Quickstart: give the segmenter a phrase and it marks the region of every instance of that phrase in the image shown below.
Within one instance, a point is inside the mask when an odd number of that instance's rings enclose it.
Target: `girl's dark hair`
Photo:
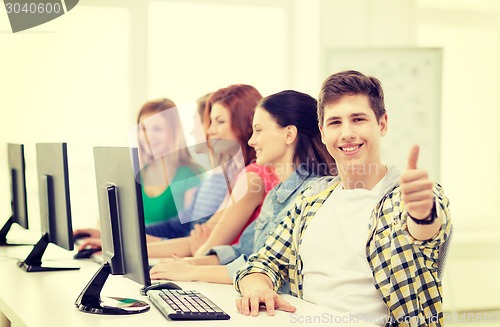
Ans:
[[[323,176],[328,175],[336,175],[336,167],[334,159],[330,156],[321,140],[321,136],[316,117],[317,101],[312,97],[303,93],[291,90],[287,90],[265,97],[259,102],[259,106],[268,112],[276,121],[280,126],[285,127],[291,125],[296,126],[298,132],[297,137],[297,142],[293,158],[294,164],[298,167],[306,168],[310,172]]]

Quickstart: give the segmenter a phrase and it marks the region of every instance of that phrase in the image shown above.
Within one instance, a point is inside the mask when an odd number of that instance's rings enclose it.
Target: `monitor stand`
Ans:
[[[24,261],[19,261],[18,264],[24,271],[29,272],[37,272],[54,271],[73,270],[77,270],[81,267],[72,267],[54,266],[50,266],[42,265],[42,257],[49,243],[49,238],[48,234],[44,234]]]
[[[11,243],[7,242],[7,235],[9,232],[11,228],[14,223],[14,219],[12,215],[0,230],[0,246],[20,246],[33,245],[33,243]]]
[[[107,279],[111,272],[109,264],[105,263],[97,272],[81,293],[75,302],[76,307],[81,311],[87,313],[109,315],[120,315],[141,313],[149,310],[150,306],[147,302],[127,298],[113,297],[101,298],[100,293]]]

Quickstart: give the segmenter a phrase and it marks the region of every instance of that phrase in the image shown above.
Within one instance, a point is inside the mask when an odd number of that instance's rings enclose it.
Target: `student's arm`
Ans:
[[[146,235],[146,241],[149,242],[158,242],[162,241],[162,238],[155,236],[147,234]]]
[[[79,234],[86,234],[91,238],[100,238],[100,230],[93,228],[87,228],[85,229],[77,229],[73,231],[73,235],[75,236]]]
[[[180,257],[185,257],[191,255],[190,247],[188,237],[183,237],[181,238],[171,239],[162,241],[152,242],[147,242],[148,256],[152,258],[162,258],[172,257],[174,254]]]
[[[219,245],[229,244],[234,240],[244,227],[248,220],[255,210],[263,202],[265,192],[264,187],[264,183],[259,175],[253,172],[246,172],[246,179],[242,178],[238,179],[233,190],[233,196],[242,198],[233,204],[230,200],[227,207],[218,218],[218,220],[205,243],[196,252],[195,256],[205,255],[213,247]]]
[[[234,284],[237,291],[241,293],[242,298],[237,300],[236,304],[239,312],[245,315],[250,315],[254,316],[258,315],[259,307],[259,303],[264,303],[267,309],[268,315],[274,315],[274,309],[281,309],[290,312],[294,312],[295,308],[277,296],[277,291],[289,277],[289,266],[296,263],[293,258],[292,252],[296,253],[297,249],[294,241],[293,234],[294,229],[303,227],[300,222],[302,213],[309,211],[309,205],[305,200],[304,196],[300,196],[285,218],[269,236],[264,245],[258,252],[251,255],[248,260],[247,264],[238,271],[234,280]]]
[[[174,256],[170,258],[162,258],[158,263],[170,262],[171,261],[179,259],[189,263],[189,264],[194,265],[219,265],[221,264],[216,255],[207,255],[209,256],[199,257],[185,257],[181,258],[176,256]]]
[[[187,257],[192,256],[194,252],[200,246],[195,242],[198,241],[190,236],[186,236],[188,237],[184,237],[155,242],[148,242],[148,256],[152,258],[170,258],[175,254],[180,257]],[[215,225],[224,211],[225,201],[219,206],[218,210],[203,226],[206,233],[210,233],[210,229]]]
[[[165,279],[177,281],[203,281],[224,284],[230,284],[233,283],[227,273],[226,267],[222,265],[192,265],[188,260],[176,259],[158,263],[150,271],[151,279]]]
[[[192,255],[206,242],[211,232],[211,230],[207,223],[203,224],[195,224],[192,229],[189,237],[190,251]]]
[[[405,203],[405,210],[408,216],[407,222],[408,230],[412,237],[420,241],[429,240],[438,234],[443,223],[443,219],[442,215],[438,215],[437,211],[433,209],[436,204],[436,197],[433,191],[434,183],[429,179],[427,171],[417,168],[418,157],[419,153],[419,148],[416,144],[412,149],[409,156],[407,170],[401,176],[401,187],[402,199]],[[426,224],[429,221],[433,223]]]
[[[188,257],[182,259],[193,265],[219,265],[221,264],[217,256],[215,255],[207,255],[209,256],[195,257]]]

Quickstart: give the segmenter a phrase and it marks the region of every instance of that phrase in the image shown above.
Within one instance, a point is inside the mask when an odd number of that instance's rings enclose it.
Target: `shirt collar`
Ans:
[[[304,168],[300,166],[286,179],[288,180],[277,185],[274,192],[275,199],[279,202],[282,203],[286,201],[303,183],[307,178],[313,174],[309,172]]]

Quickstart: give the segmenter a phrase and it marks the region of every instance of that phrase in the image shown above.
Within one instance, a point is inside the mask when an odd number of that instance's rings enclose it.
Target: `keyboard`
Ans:
[[[230,319],[230,316],[221,309],[204,295],[196,291],[182,290],[165,289],[161,290],[153,290],[146,292],[152,302],[160,311],[164,316],[171,320],[225,320]]]

